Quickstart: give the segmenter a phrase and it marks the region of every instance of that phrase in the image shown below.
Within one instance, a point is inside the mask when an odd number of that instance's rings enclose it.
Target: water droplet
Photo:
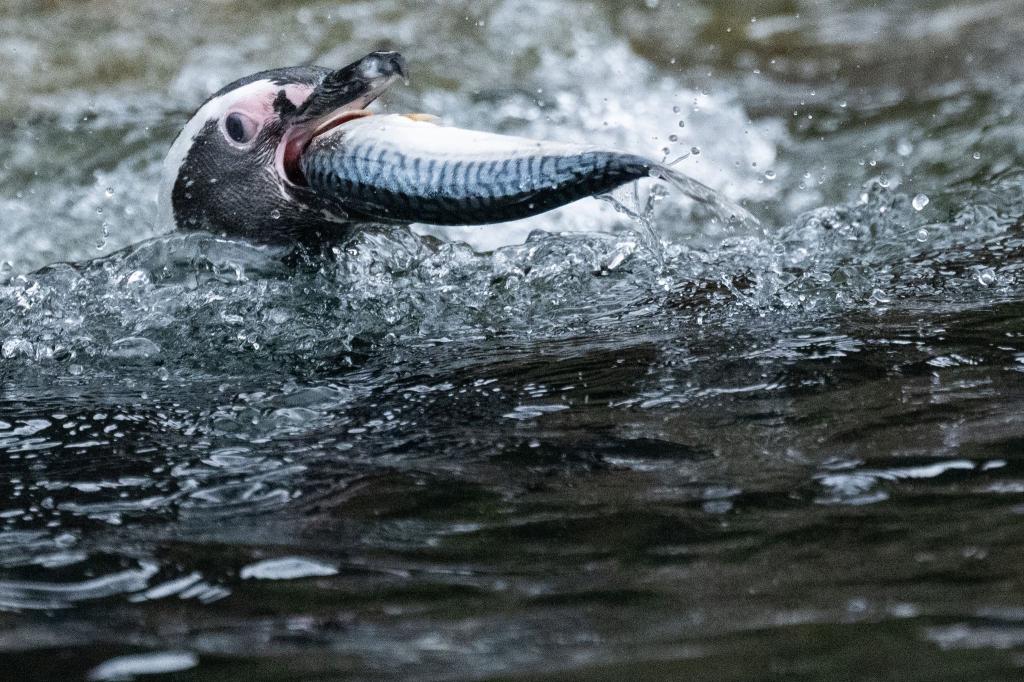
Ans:
[[[922,193],[918,193],[912,200],[912,204],[913,208],[917,211],[921,211],[928,205],[930,201],[929,197]]]
[[[3,341],[0,347],[0,354],[3,358],[8,359],[14,358],[20,356],[30,358],[34,356],[34,349],[32,343],[19,337],[11,337]]]
[[[275,220],[279,220],[280,219],[282,215],[280,210],[278,209],[273,209],[270,214],[271,218]]]
[[[95,245],[96,249],[99,250],[103,249],[106,245],[109,237],[109,224],[105,220],[101,225],[101,236],[97,241]]]
[[[765,171],[764,176],[767,180],[774,180],[777,176],[775,171],[773,170],[769,170]]]
[[[877,288],[872,291],[868,302],[874,305],[890,303],[892,299],[882,290]]]

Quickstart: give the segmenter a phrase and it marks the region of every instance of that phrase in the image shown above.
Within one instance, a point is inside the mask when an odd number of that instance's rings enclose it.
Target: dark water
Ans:
[[[491,2],[207,3],[57,3],[17,0],[1,9],[0,257],[7,260],[0,298],[0,678],[118,680],[162,672],[178,679],[1019,679],[1024,663],[1024,81],[1019,0],[980,2]],[[526,223],[476,230],[395,229],[362,233],[330,252],[296,255],[203,235],[164,235],[154,203],[163,152],[192,109],[217,86],[255,69],[310,60],[337,65],[380,47],[400,49],[414,66],[412,85],[389,96],[392,109],[435,112],[460,125],[560,139],[593,141],[669,158],[691,153],[678,167],[740,201],[763,219],[760,227],[723,225],[649,184],[617,194],[617,203],[588,201]]]

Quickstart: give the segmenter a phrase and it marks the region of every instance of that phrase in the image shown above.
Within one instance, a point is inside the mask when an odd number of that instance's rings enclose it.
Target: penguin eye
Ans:
[[[236,112],[228,115],[224,122],[225,131],[228,137],[233,141],[237,143],[246,143],[250,141],[255,137],[257,130],[257,124],[249,117]]]

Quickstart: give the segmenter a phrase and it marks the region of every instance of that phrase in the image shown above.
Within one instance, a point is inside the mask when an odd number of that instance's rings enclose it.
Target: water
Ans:
[[[746,3],[492,1],[467,3],[137,3],[129,13],[111,3],[12,3],[0,12],[0,117],[9,133],[0,140],[0,261],[5,261],[0,309],[0,660],[15,679],[117,679],[161,673],[202,680],[230,677],[535,679],[712,678],[1016,679],[1024,662],[1024,535],[1024,418],[1024,64],[1016,48],[1024,23],[1017,2],[767,3],[753,17]],[[205,235],[167,235],[155,217],[159,161],[177,130],[206,93],[245,72],[308,60],[339,65],[378,47],[400,49],[413,64],[412,84],[388,95],[391,110],[423,110],[478,129],[613,145],[663,158],[753,210],[762,225],[725,224],[651,183],[507,227],[375,231],[315,254],[252,245]]]

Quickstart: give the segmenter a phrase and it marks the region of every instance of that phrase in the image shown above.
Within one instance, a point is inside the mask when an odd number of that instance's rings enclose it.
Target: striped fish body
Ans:
[[[445,225],[467,225],[503,222],[532,216],[588,196],[605,193],[625,183],[650,175],[659,165],[639,156],[576,145],[546,142],[448,127],[402,115],[372,115],[350,121],[313,140],[301,158],[301,170],[310,187],[321,196],[328,196],[350,216],[390,222],[421,222]]]

